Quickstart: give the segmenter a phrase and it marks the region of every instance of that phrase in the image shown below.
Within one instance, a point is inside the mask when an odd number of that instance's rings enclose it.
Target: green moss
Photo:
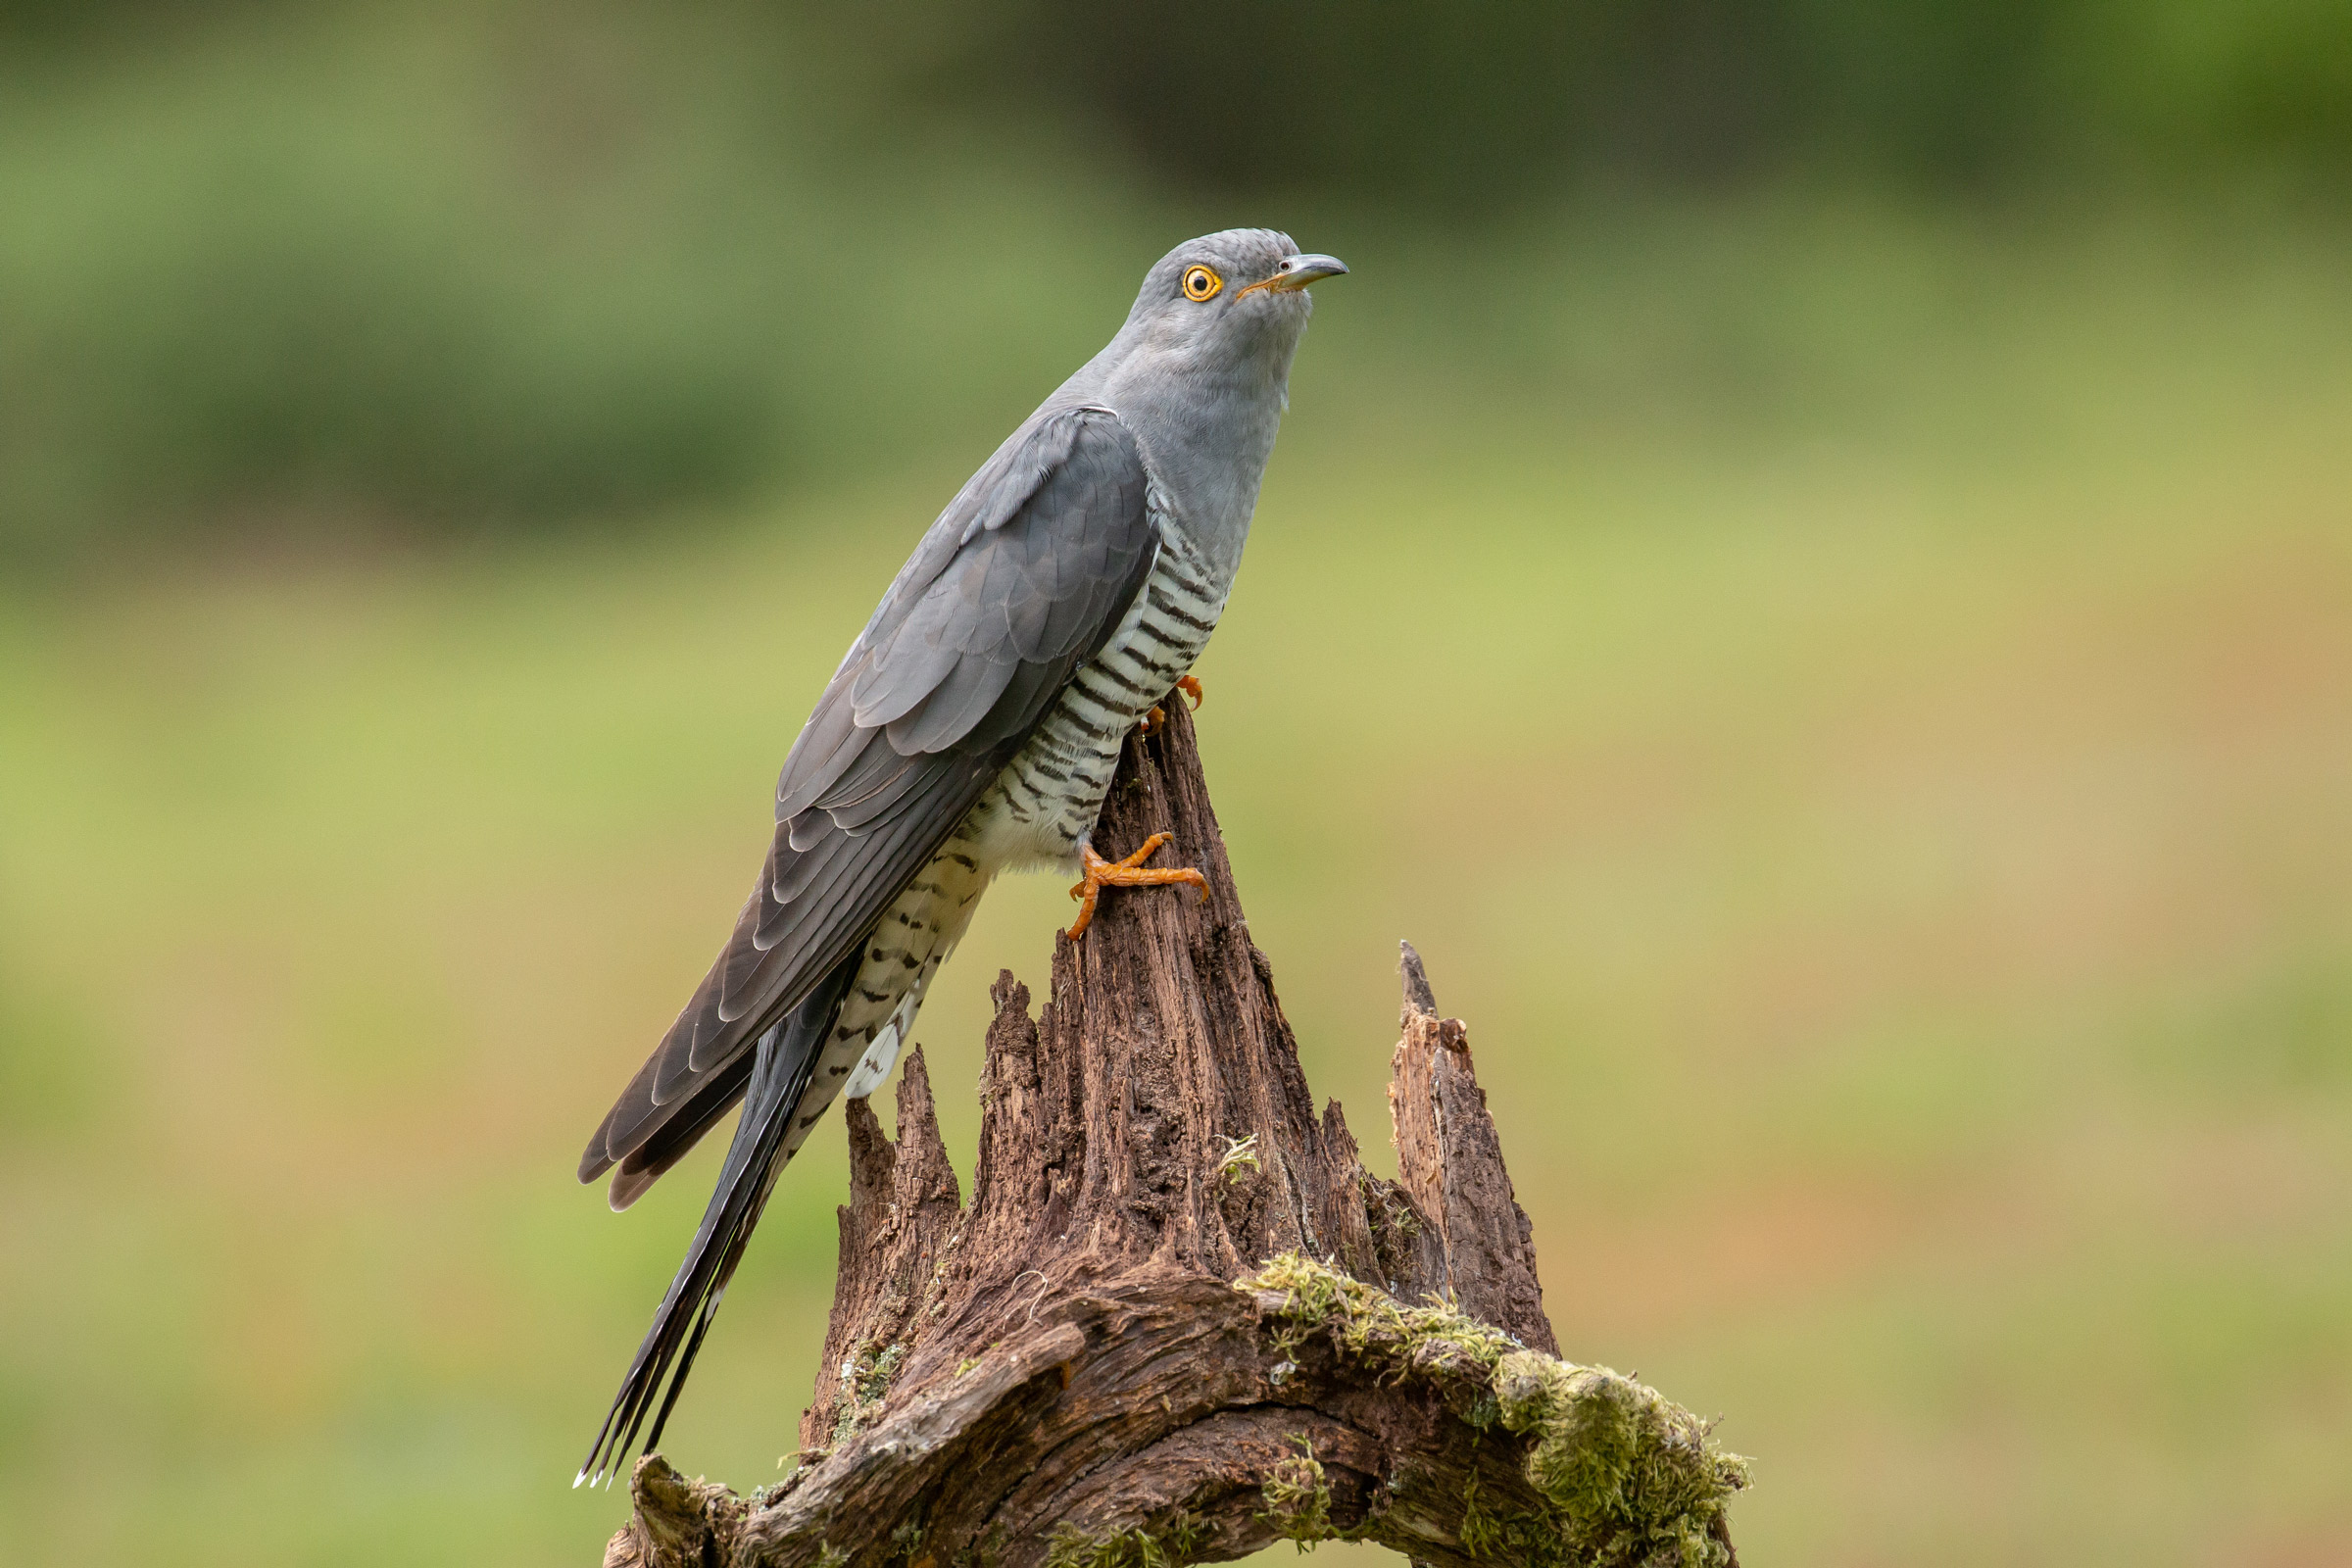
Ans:
[[[1256,1149],[1257,1135],[1253,1133],[1239,1141],[1225,1139],[1227,1147],[1217,1165],[1217,1177],[1220,1185],[1231,1185],[1241,1180],[1245,1172],[1255,1173],[1262,1168]]]
[[[1316,1335],[1328,1336],[1341,1351],[1390,1376],[1435,1376],[1468,1380],[1476,1390],[1454,1407],[1481,1433],[1496,1426],[1527,1441],[1523,1473],[1547,1505],[1539,1513],[1496,1513],[1482,1496],[1474,1475],[1465,1492],[1461,1544],[1472,1555],[1535,1564],[1644,1564],[1654,1568],[1722,1568],[1731,1554],[1712,1533],[1733,1494],[1748,1484],[1747,1461],[1713,1445],[1708,1424],[1646,1387],[1606,1368],[1578,1366],[1531,1349],[1443,1301],[1408,1308],[1386,1294],[1296,1252],[1275,1257],[1236,1288],[1281,1298],[1270,1310],[1272,1347],[1287,1363]]]
[[[1410,1369],[1437,1370],[1457,1367],[1490,1372],[1518,1344],[1503,1332],[1467,1316],[1450,1304],[1436,1300],[1419,1307],[1406,1307],[1386,1293],[1295,1251],[1268,1260],[1258,1274],[1237,1282],[1237,1289],[1283,1293],[1285,1302],[1276,1308],[1275,1347],[1291,1356],[1316,1332],[1329,1330],[1346,1352]]]
[[[1473,1470],[1464,1488],[1464,1511],[1460,1534],[1461,1545],[1474,1557],[1497,1556],[1506,1543],[1502,1523],[1485,1508],[1480,1478]]]
[[[1300,1550],[1309,1550],[1318,1542],[1338,1538],[1330,1520],[1331,1488],[1309,1439],[1300,1435],[1292,1439],[1301,1451],[1275,1464],[1260,1487],[1265,1508],[1257,1517],[1273,1525],[1279,1535],[1298,1544]]]
[[[1707,1533],[1731,1496],[1748,1482],[1747,1461],[1713,1446],[1708,1424],[1641,1384],[1605,1368],[1575,1366],[1539,1352],[1521,1349],[1503,1358],[1493,1383],[1504,1428],[1534,1440],[1526,1461],[1527,1478],[1552,1502],[1576,1543],[1655,1561],[1662,1548],[1672,1548],[1665,1559],[1698,1567],[1727,1561],[1729,1553]]]
[[[861,1399],[880,1400],[906,1356],[906,1347],[894,1344],[885,1348],[861,1366],[858,1378],[858,1391]]]
[[[1368,1219],[1376,1232],[1386,1234],[1396,1241],[1408,1244],[1419,1236],[1422,1222],[1395,1187],[1364,1172],[1359,1174],[1359,1191],[1366,1204]]]
[[[1190,1511],[1180,1510],[1157,1533],[1139,1525],[1103,1538],[1089,1537],[1066,1523],[1058,1527],[1050,1542],[1046,1568],[1184,1568],[1208,1534],[1204,1523]]]
[[[860,1343],[845,1357],[835,1425],[832,1434],[832,1446],[837,1449],[879,1412],[890,1386],[906,1355],[906,1347],[894,1344],[877,1348]]]

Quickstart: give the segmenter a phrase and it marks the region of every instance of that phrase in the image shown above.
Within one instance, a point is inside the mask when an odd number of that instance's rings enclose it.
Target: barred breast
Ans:
[[[1192,666],[1217,623],[1230,588],[1181,529],[1162,520],[1160,547],[1141,594],[1102,653],[1078,670],[1017,758],[1005,768],[972,815],[983,819],[980,840],[988,856],[1000,865],[1043,864],[1076,870],[1080,848],[1096,824],[1126,735]]]
[[[1214,628],[1230,589],[1200,551],[1162,515],[1159,550],[1142,591],[1103,651],[1077,671],[1032,736],[921,872],[901,893],[866,940],[865,954],[786,1137],[786,1152],[794,1152],[839,1093],[863,1098],[884,1082],[910,1032],[929,983],[966,929],[979,896],[1000,869],[1039,865],[1077,869],[1080,849],[1097,821],[1126,735],[1191,667]]]

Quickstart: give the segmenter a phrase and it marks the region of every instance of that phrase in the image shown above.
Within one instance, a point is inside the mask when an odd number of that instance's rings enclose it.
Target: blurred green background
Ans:
[[[1174,8],[481,5],[0,4],[0,1494],[12,1563],[592,1563],[623,1504],[565,1485],[702,1204],[711,1149],[622,1219],[569,1180],[578,1146],[715,950],[763,844],[771,774],[832,663],[935,509],[1016,419],[1115,327],[1145,265],[1191,232],[1266,221],[1357,269],[1322,291],[1248,565],[1203,675],[1202,738],[1242,887],[1318,1088],[1377,1146],[1402,935],[1471,1030],[1570,1355],[1640,1371],[1759,1461],[1735,1528],[1750,1563],[2352,1563],[2352,37],[2342,0],[1690,0]],[[677,1462],[748,1489],[776,1477],[819,1348],[843,1177],[837,1133],[788,1173],[667,1441]],[[1041,985],[1061,889],[1035,877],[1000,886],[925,1014],[952,1150],[968,1180],[985,986],[1003,965]]]

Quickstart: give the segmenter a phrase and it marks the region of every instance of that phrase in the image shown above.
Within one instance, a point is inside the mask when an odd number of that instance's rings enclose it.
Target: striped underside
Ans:
[[[1192,666],[1215,627],[1230,587],[1157,506],[1153,497],[1160,546],[1143,590],[1103,651],[1077,671],[1022,750],[879,920],[783,1144],[788,1158],[839,1093],[867,1096],[884,1081],[910,1032],[928,984],[965,931],[981,893],[1000,870],[1037,865],[1076,870],[1080,850],[1096,824],[1126,735]]]

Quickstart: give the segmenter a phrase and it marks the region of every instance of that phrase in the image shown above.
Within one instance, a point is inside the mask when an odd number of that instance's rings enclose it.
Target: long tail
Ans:
[[[702,1223],[573,1484],[594,1483],[617,1473],[674,1359],[676,1364],[642,1452],[655,1448],[782,1163],[785,1136],[864,948],[861,944],[790,1014],[760,1036],[739,1121]]]

